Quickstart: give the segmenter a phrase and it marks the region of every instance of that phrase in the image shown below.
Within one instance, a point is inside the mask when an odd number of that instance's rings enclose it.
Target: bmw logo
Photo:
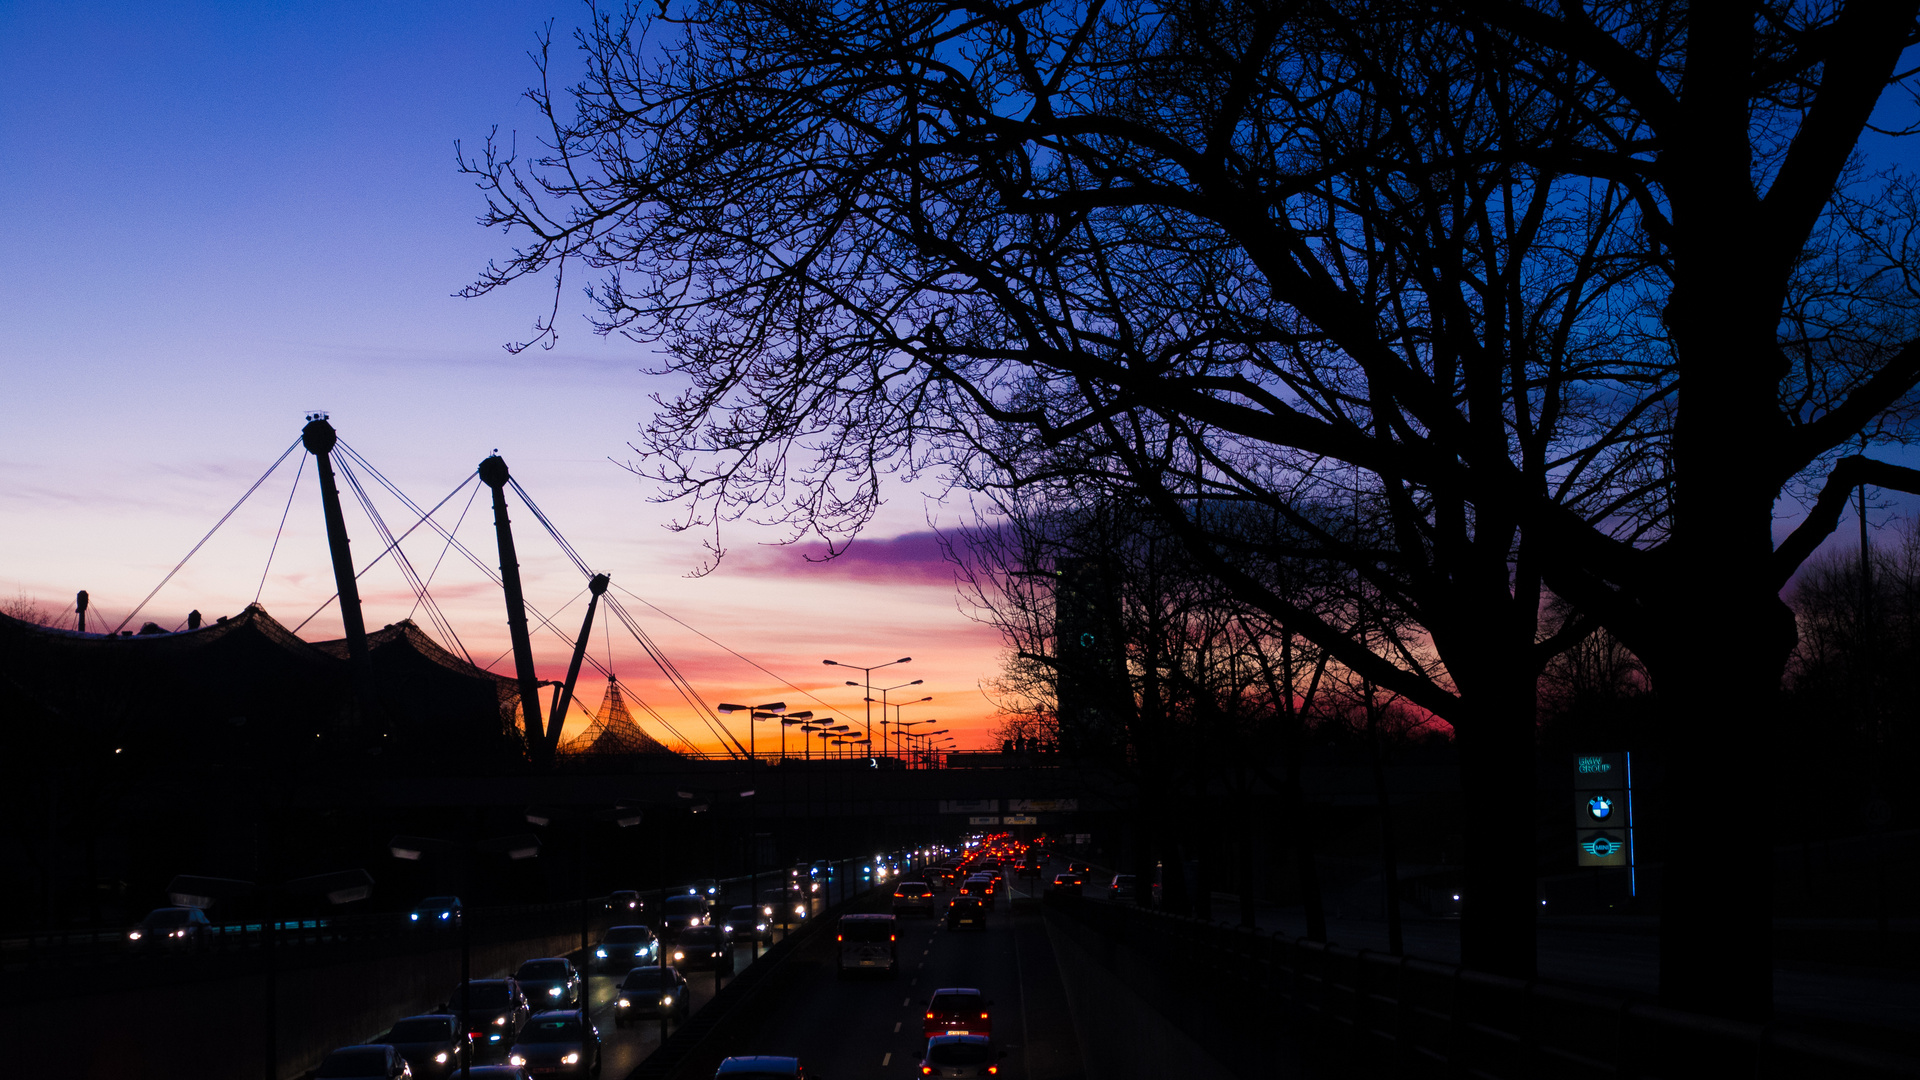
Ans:
[[[1588,800],[1587,809],[1590,816],[1596,820],[1607,820],[1613,812],[1613,803],[1610,797],[1603,795],[1595,795]]]

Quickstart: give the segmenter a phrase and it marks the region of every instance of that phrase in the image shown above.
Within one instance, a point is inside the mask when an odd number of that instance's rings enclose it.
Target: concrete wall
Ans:
[[[104,1080],[261,1080],[266,1074],[263,1033],[266,1017],[263,976],[258,975],[118,992],[108,983],[96,995],[12,1006],[6,1022],[8,1064],[26,1074],[46,1073]],[[291,1080],[311,1070],[332,1048],[361,1042],[383,1031],[394,1018],[432,1009],[459,983],[460,951],[457,946],[396,957],[283,970],[277,980],[278,1080]],[[566,955],[579,945],[577,932],[472,947],[471,971],[474,978],[498,977],[529,957]]]

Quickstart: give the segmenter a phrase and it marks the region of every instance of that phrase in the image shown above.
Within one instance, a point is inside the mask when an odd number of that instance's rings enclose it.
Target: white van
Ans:
[[[851,914],[840,917],[837,936],[840,974],[844,977],[848,972],[863,970],[883,970],[891,977],[898,973],[896,918],[890,914]]]

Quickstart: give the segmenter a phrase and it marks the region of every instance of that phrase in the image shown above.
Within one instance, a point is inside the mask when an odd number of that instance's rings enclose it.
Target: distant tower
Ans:
[[[80,590],[76,596],[77,629],[78,633],[86,633],[86,615],[89,604],[89,596],[87,590]]]

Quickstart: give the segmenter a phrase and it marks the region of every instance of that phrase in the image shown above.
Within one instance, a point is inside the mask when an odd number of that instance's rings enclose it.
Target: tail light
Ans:
[[[979,1017],[984,1020],[989,1018],[989,1014],[986,1012],[982,1012]]]
[[[929,1020],[935,1019],[935,1013],[931,1012],[927,1012],[924,1017]]]

